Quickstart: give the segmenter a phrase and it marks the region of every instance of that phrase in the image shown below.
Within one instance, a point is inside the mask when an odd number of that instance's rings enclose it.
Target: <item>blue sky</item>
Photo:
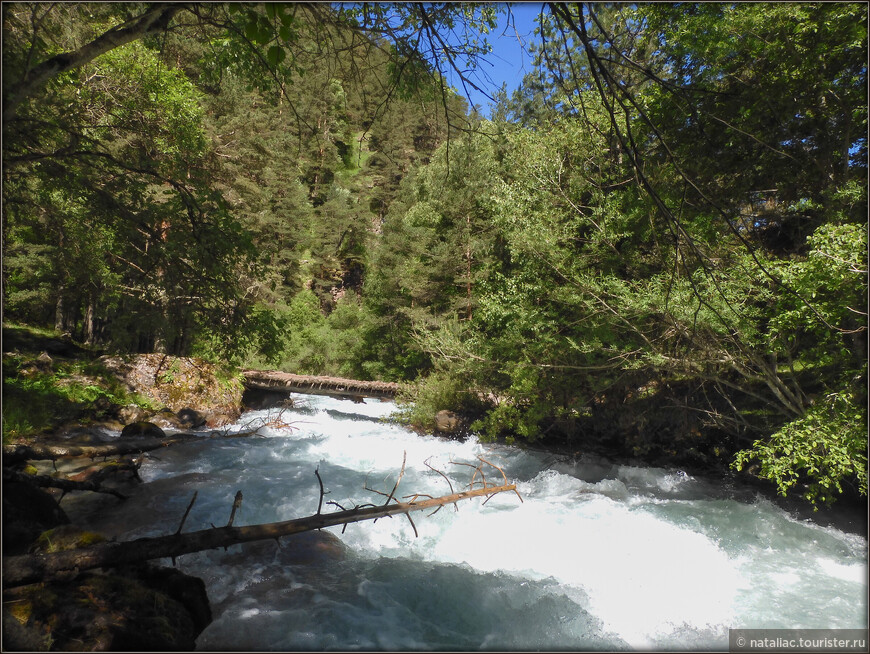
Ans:
[[[480,62],[480,69],[475,82],[493,96],[503,82],[507,84],[509,94],[518,87],[524,75],[531,71],[531,58],[527,51],[529,44],[534,37],[533,31],[536,26],[535,20],[542,8],[542,2],[520,2],[511,4],[515,25],[508,27],[506,15],[499,15],[499,27],[487,36],[488,40],[493,48],[492,54],[486,57],[486,62]],[[470,105],[479,105],[482,114],[488,117],[490,113],[490,101],[485,95],[468,87]],[[465,96],[465,92],[456,80],[449,81],[456,86],[459,93]],[[506,3],[495,3],[502,5]]]

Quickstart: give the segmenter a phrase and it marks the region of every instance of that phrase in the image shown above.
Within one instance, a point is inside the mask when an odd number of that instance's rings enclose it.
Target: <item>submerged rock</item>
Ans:
[[[252,559],[269,559],[283,565],[309,565],[330,563],[343,560],[346,556],[347,546],[335,535],[326,531],[308,531],[281,538],[279,543],[273,540],[256,541],[233,546],[232,550],[221,558],[221,564],[240,565],[248,564]]]

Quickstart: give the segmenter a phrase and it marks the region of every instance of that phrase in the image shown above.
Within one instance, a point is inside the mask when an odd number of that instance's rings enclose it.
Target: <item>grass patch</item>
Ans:
[[[134,404],[149,410],[156,409],[152,401],[130,391],[98,361],[78,360],[55,361],[51,366],[42,365],[22,354],[3,354],[3,404],[2,408],[3,430],[2,440],[4,444],[50,431],[71,420],[80,420],[85,423],[97,417],[101,409],[109,405],[122,405]]]

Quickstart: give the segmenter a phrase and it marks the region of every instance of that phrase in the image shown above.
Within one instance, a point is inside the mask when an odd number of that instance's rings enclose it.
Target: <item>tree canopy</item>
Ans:
[[[491,120],[482,120],[462,97],[471,86],[484,88],[478,65],[492,52],[487,37],[511,7],[484,3],[260,4],[74,4],[4,3],[3,244],[4,306],[6,318],[57,327],[91,343],[123,350],[198,354],[303,373],[418,382],[412,419],[424,424],[440,409],[465,410],[483,438],[549,439],[671,462],[744,468],[820,503],[852,488],[866,495],[867,306],[867,9],[858,3],[542,4],[532,70],[513,94],[498,93]]]

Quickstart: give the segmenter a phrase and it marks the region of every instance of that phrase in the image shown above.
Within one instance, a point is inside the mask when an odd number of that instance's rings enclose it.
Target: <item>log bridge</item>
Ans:
[[[401,389],[400,385],[394,382],[364,381],[333,377],[300,375],[277,371],[247,370],[243,372],[245,388],[289,393],[293,392],[323,395],[328,395],[360,400],[365,397],[393,399]]]

